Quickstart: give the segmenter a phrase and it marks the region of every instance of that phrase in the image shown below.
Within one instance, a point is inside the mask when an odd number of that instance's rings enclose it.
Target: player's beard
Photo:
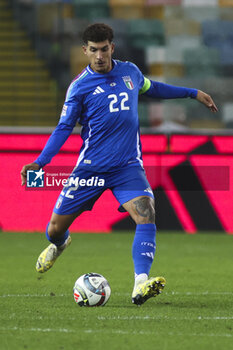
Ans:
[[[108,64],[104,62],[101,64],[96,63],[95,66],[95,70],[96,72],[101,74],[108,73],[111,69],[111,64]]]

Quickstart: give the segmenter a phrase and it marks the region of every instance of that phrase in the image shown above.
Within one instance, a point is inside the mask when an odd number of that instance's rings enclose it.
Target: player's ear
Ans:
[[[82,48],[85,55],[87,54],[87,46],[85,45],[83,45]]]
[[[112,41],[111,46],[111,53],[113,54],[115,49],[115,45]]]

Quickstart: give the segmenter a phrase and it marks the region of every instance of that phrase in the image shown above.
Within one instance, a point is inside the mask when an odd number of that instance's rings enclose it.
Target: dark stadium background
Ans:
[[[198,88],[210,93],[220,110],[214,115],[201,105],[192,100],[156,101],[144,98],[139,98],[139,115],[142,134],[143,155],[146,170],[156,196],[157,225],[160,230],[179,230],[193,233],[201,230],[233,233],[231,169],[233,162],[233,108],[232,97],[233,73],[233,0],[98,0],[33,0],[0,0],[0,109],[1,207],[0,226],[3,231],[44,231],[45,227],[58,194],[58,190],[28,191],[20,186],[19,173],[23,165],[32,161],[42,149],[50,133],[58,121],[66,90],[70,82],[87,64],[86,58],[82,53],[81,33],[88,24],[99,21],[105,22],[114,28],[116,48],[114,58],[130,60],[137,64],[144,74],[152,79],[178,85]],[[109,232],[134,228],[127,214],[117,213],[118,204],[109,191],[96,204],[92,213],[84,213],[72,227],[73,231]],[[81,143],[78,126],[73,135],[64,146],[61,152],[52,162],[51,166],[71,166],[75,164]]]

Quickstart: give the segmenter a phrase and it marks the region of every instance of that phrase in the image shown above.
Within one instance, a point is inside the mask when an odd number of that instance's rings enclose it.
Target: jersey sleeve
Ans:
[[[55,155],[56,155],[71,133],[76,123],[80,121],[82,109],[82,100],[75,82],[73,82],[68,89],[58,125],[51,135],[44,148],[39,156],[35,161],[40,167],[42,167],[49,163]]]
[[[46,144],[40,155],[38,157],[34,162],[38,164],[41,167],[43,167],[51,161],[54,156],[58,153],[60,149],[67,139],[72,132],[73,128],[73,127],[66,124],[60,123],[59,123],[56,128],[51,135]]]
[[[60,117],[59,123],[65,124],[74,127],[78,121],[79,122],[81,121],[80,120],[82,112],[82,96],[80,92],[80,90],[77,86],[77,82],[75,85],[75,80],[68,88],[65,100],[62,111]]]
[[[140,93],[145,94],[145,95],[153,98],[166,99],[186,98],[190,97],[191,98],[196,98],[198,90],[196,89],[184,87],[175,86],[159,82],[156,82],[145,78],[145,82],[143,87],[140,91]]]
[[[143,85],[141,89],[140,88],[139,93],[140,95],[145,93],[149,90],[151,86],[151,82],[148,78],[144,77]]]

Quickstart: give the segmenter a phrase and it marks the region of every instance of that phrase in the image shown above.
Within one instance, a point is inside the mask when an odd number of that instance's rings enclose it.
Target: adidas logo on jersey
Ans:
[[[100,86],[97,86],[97,87],[94,92],[93,95],[99,94],[105,92]]]

